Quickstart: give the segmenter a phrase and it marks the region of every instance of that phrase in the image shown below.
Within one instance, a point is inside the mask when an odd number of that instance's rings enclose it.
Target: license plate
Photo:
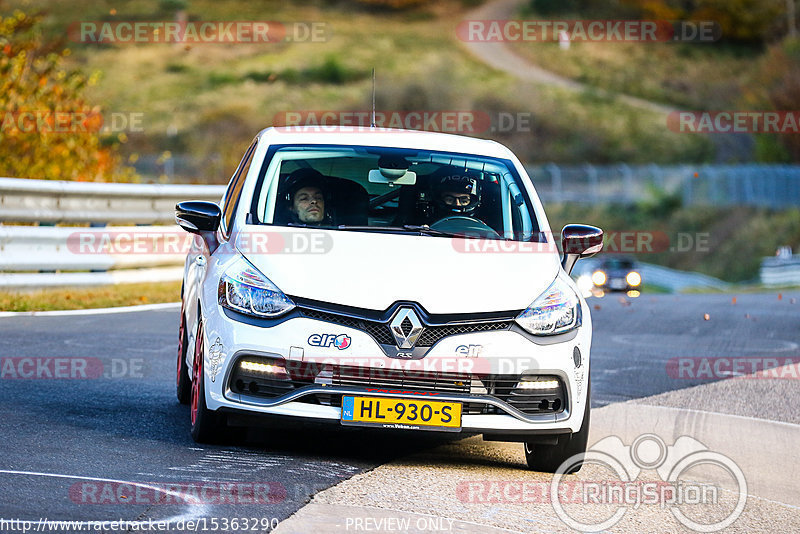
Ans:
[[[621,280],[612,279],[610,282],[610,287],[614,288],[615,289],[620,289],[625,287],[626,285],[625,281]]]
[[[420,429],[454,431],[459,431],[461,427],[462,404],[457,402],[442,402],[417,399],[361,397],[343,396],[341,423],[347,425],[378,426],[385,428]]]

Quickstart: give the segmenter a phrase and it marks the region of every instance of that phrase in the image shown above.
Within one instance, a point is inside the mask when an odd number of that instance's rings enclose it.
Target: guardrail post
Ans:
[[[587,175],[590,186],[591,203],[595,203],[599,202],[598,179],[598,174],[597,170],[592,164],[587,164],[583,167]]]
[[[694,172],[690,171],[684,175],[683,180],[682,189],[683,187],[683,198],[682,200],[683,206],[688,206],[692,205],[693,199],[693,188]]]
[[[618,169],[619,169],[623,177],[623,182],[625,190],[624,197],[627,202],[631,202],[633,199],[633,175],[631,170],[628,165],[623,163],[618,165]]]
[[[555,164],[551,163],[544,167],[550,175],[551,179],[551,190],[553,197],[553,201],[559,203],[563,201],[563,195],[561,173],[560,168]]]
[[[654,185],[661,191],[664,191],[664,173],[661,167],[655,164],[651,164],[647,167],[650,172],[652,176]]]

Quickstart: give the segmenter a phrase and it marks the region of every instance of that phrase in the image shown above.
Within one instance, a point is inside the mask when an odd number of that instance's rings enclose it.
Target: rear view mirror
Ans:
[[[175,218],[178,225],[188,232],[198,234],[202,232],[213,232],[218,229],[221,218],[221,210],[219,206],[213,202],[201,201],[185,201],[177,204]]]
[[[578,259],[591,257],[602,250],[603,246],[603,231],[597,227],[581,224],[568,224],[562,230],[562,247],[563,253],[562,266],[569,275]]]
[[[377,183],[397,185],[416,185],[416,174],[415,172],[402,169],[388,169],[382,168],[378,169],[370,170],[368,177],[370,183]]]

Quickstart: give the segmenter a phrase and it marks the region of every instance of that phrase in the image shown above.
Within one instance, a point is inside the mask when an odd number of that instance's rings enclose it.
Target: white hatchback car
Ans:
[[[495,142],[445,134],[371,128],[303,127],[262,130],[247,150],[220,204],[190,200],[176,205],[176,221],[196,236],[184,267],[176,391],[180,401],[191,405],[191,434],[199,442],[224,438],[228,427],[257,425],[259,418],[277,416],[349,426],[482,434],[485,440],[524,442],[529,468],[552,472],[566,459],[586,449],[589,420],[591,323],[589,309],[568,274],[576,260],[602,250],[602,230],[587,225],[567,225],[562,231],[561,261],[541,203],[523,166],[507,148]],[[580,469],[580,461],[566,470]]]

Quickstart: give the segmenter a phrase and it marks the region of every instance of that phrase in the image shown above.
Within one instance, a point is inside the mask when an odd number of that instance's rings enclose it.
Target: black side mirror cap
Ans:
[[[562,230],[562,247],[563,253],[562,266],[569,275],[578,259],[590,257],[600,252],[603,247],[603,231],[599,228],[593,226],[582,224],[567,224]]]
[[[221,209],[218,204],[206,201],[186,201],[176,204],[175,220],[179,226],[188,232],[198,234],[205,232],[215,232],[219,227],[222,214]]]

